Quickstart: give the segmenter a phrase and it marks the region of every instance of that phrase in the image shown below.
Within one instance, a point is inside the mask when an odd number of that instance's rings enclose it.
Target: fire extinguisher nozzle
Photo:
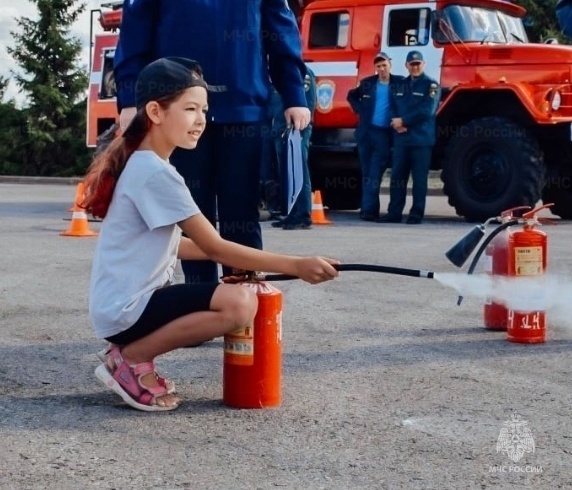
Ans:
[[[476,226],[466,235],[448,250],[445,255],[451,263],[458,267],[462,267],[479,243],[485,234],[485,226],[481,224]]]

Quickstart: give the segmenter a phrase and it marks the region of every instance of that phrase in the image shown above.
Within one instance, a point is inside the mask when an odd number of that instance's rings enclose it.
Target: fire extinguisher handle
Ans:
[[[425,270],[419,270],[411,269],[380,265],[362,264],[337,264],[333,267],[339,271],[353,271],[376,272],[408,276],[413,277],[428,278],[432,279],[434,276],[434,272]],[[287,280],[298,279],[298,277],[285,274],[272,274],[270,275],[263,275],[261,279],[268,281],[283,281]]]

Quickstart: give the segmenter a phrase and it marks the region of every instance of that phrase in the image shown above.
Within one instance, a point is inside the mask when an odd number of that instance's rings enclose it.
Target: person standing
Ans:
[[[181,56],[198,60],[201,64],[211,92],[206,129],[195,151],[177,148],[169,160],[183,177],[201,211],[212,224],[218,223],[221,236],[231,241],[259,249],[263,248],[259,220],[259,183],[261,154],[268,100],[271,92],[270,78],[284,100],[284,119],[295,129],[303,130],[310,123],[310,112],[306,105],[303,82],[306,71],[301,55],[300,34],[294,17],[285,0],[266,0],[245,7],[244,3],[231,0],[208,2],[197,0],[126,0],[123,5],[122,22],[114,63],[120,126],[125,129],[135,114],[135,81],[144,66],[158,58],[168,56]],[[218,281],[218,265],[211,261],[184,261],[182,266],[187,284]],[[233,272],[223,266],[223,275]]]
[[[383,174],[390,164],[391,158],[392,131],[390,125],[390,98],[391,85],[404,78],[390,73],[391,69],[391,59],[385,52],[379,52],[374,59],[375,75],[364,78],[356,88],[350,90],[347,95],[347,99],[354,112],[358,114],[359,120],[355,133],[362,176],[362,186],[360,219],[367,221],[377,221],[379,217],[380,205],[379,193]]]
[[[394,131],[394,142],[390,188],[390,199],[387,215],[382,218],[382,222],[398,223],[402,221],[402,214],[405,206],[408,180],[411,174],[413,184],[412,195],[413,201],[406,224],[420,224],[424,218],[426,200],[428,175],[431,163],[432,151],[435,140],[435,116],[440,94],[439,84],[424,73],[425,63],[421,52],[414,50],[407,54],[405,65],[410,75],[395,85],[391,100],[391,126]]]
[[[272,223],[272,227],[281,228],[285,230],[306,229],[310,228],[312,223],[311,217],[312,205],[312,190],[309,166],[309,151],[312,125],[311,123],[301,131],[301,148],[303,171],[303,181],[302,188],[289,214],[283,219]],[[274,137],[274,144],[280,169],[286,168],[282,160],[287,158],[287,139],[285,135],[287,128],[283,115],[284,107],[281,96],[275,91],[271,101],[272,133]],[[316,82],[314,72],[308,66],[304,82],[304,86],[307,104],[311,114],[313,114],[316,106]],[[279,179],[282,183],[285,179]]]

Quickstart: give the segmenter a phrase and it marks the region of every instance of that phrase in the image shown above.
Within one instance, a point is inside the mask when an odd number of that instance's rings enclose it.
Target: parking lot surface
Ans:
[[[95,238],[69,238],[58,235],[70,225],[68,210],[75,195],[74,185],[0,184],[0,489],[278,489],[447,489],[572,488],[571,383],[572,328],[548,320],[548,338],[544,344],[530,345],[506,342],[506,333],[486,331],[482,326],[482,302],[470,297],[457,307],[457,292],[433,280],[375,273],[347,272],[328,284],[311,286],[296,280],[274,284],[284,293],[282,404],[274,409],[238,410],[222,405],[222,339],[172,353],[158,360],[159,368],[176,382],[185,403],[175,412],[152,414],[131,410],[95,380],[96,353],[104,344],[94,338],[87,316],[87,290]],[[429,196],[426,222],[418,226],[359,222],[356,212],[326,212],[333,225],[285,232],[262,222],[266,249],[278,252],[327,255],[348,263],[366,263],[443,272],[458,272],[443,253],[474,226],[456,217],[443,196]],[[549,272],[571,277],[570,221],[542,228],[549,234]],[[508,434],[513,442],[503,447],[501,434]]]

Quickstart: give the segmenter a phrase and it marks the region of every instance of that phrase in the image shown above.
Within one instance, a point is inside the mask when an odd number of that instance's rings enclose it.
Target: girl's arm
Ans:
[[[340,263],[335,260],[318,257],[301,257],[271,253],[255,249],[231,242],[222,238],[211,224],[201,213],[181,221],[179,225],[184,232],[207,257],[214,261],[233,268],[240,269],[282,273],[296,276],[312,284],[332,279],[339,274],[331,264]]]
[[[179,244],[177,256],[178,259],[187,260],[208,260],[209,258],[197,245],[194,241],[186,237],[182,236]]]

